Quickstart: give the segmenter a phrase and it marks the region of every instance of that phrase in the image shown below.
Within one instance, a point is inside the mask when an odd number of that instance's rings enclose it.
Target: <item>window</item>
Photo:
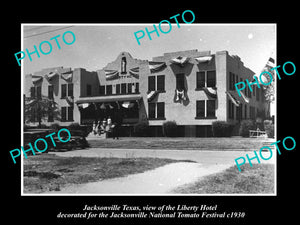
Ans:
[[[127,87],[126,83],[122,83],[121,86],[121,94],[126,94],[126,85]]]
[[[245,105],[244,112],[244,119],[247,119],[248,118],[247,111],[247,105],[245,103],[244,107]]]
[[[163,102],[158,102],[156,103],[148,103],[148,115],[149,119],[165,119],[165,103]]]
[[[176,74],[176,89],[179,90],[185,90],[185,77],[183,73],[179,73],[181,74]]]
[[[215,87],[216,85],[216,71],[207,71],[207,87]]]
[[[157,105],[157,118],[164,119],[165,117],[165,103],[163,102],[158,102]]]
[[[61,98],[65,98],[67,95],[67,85],[66,84],[62,84],[61,87]]]
[[[234,119],[234,105],[231,100],[228,100],[228,115],[229,119]]]
[[[87,84],[86,87],[86,94],[87,96],[91,96],[92,94],[92,86],[89,84]]]
[[[37,95],[36,97],[38,98],[36,99],[41,99],[42,96],[41,91],[41,86],[37,86],[37,93],[36,91]]]
[[[31,87],[30,90],[30,96],[31,98],[35,98],[35,94],[36,96],[35,91],[35,87]]]
[[[215,117],[215,100],[207,100],[207,108],[206,117]]]
[[[200,89],[206,87],[215,87],[216,85],[216,71],[214,70],[212,71],[201,71],[196,73],[196,89]]]
[[[73,107],[61,107],[61,121],[73,121]]]
[[[41,93],[41,86],[33,86],[35,87],[31,87],[30,92],[31,99],[32,98],[36,98],[41,99],[42,94]]]
[[[66,121],[67,120],[67,116],[66,113],[67,107],[61,107],[61,119],[62,121]]]
[[[235,86],[234,87],[235,81],[235,75],[231,72],[229,72],[229,90],[234,90]]]
[[[156,111],[155,113],[156,109],[156,103],[148,103],[148,115],[149,119],[154,119],[155,117]]]
[[[71,96],[72,98],[73,94],[73,84],[72,83],[68,83],[67,87],[68,89],[68,96]]]
[[[196,118],[204,118],[205,116],[205,100],[200,100],[196,101]]]
[[[155,83],[155,79],[156,81],[155,76],[149,76],[148,79],[148,91],[155,91],[156,90]]]
[[[107,85],[106,88],[106,95],[112,95],[112,85]]]
[[[54,89],[54,85],[48,85],[48,97],[49,99],[53,99],[54,95],[53,94]]]
[[[99,90],[99,94],[100,96],[104,96],[105,94],[105,88],[106,90],[105,85],[100,85]]]
[[[196,88],[201,88],[205,87],[205,71],[199,71],[201,72],[197,72],[196,75]]]
[[[165,75],[158,75],[157,78],[157,90],[163,92],[165,91]]]
[[[135,93],[139,93],[139,83],[135,83]]]
[[[260,99],[260,91],[257,86],[255,86],[256,92],[256,100],[259,101]]]
[[[120,94],[121,90],[121,85],[120,84],[116,84],[116,94]]]
[[[127,86],[127,93],[130,94],[132,93],[132,83],[128,83]]]

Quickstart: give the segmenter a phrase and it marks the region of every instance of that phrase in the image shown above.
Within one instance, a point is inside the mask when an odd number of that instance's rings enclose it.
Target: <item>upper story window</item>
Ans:
[[[196,89],[200,89],[206,87],[215,87],[216,85],[216,71],[214,70],[210,71],[200,71],[196,73]]]
[[[149,76],[148,79],[148,91],[157,91],[164,92],[165,90],[165,75],[160,75],[156,76]]]
[[[62,84],[61,87],[61,98],[64,98],[68,96],[72,97],[73,95],[73,84],[71,83],[67,83],[69,84]]]

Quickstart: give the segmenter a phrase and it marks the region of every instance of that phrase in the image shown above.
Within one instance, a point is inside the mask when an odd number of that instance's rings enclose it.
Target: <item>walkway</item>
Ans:
[[[124,177],[111,179],[79,185],[71,185],[58,192],[51,192],[48,194],[110,194],[114,195],[119,194],[134,194],[138,195],[149,194],[170,194],[173,189],[182,185],[194,182],[204,176],[219,172],[235,165],[234,159],[238,157],[244,157],[248,152],[249,156],[253,156],[253,151],[207,151],[185,150],[164,150],[142,149],[108,149],[92,148],[90,149],[80,150],[65,152],[55,152],[56,155],[64,157],[115,157],[126,158],[147,157],[168,158],[180,160],[187,159],[195,161],[196,163],[181,162],[169,164],[168,165],[138,174],[131,175]],[[275,163],[275,156],[273,158],[267,161],[263,161],[262,163]],[[266,159],[269,153],[265,151]]]

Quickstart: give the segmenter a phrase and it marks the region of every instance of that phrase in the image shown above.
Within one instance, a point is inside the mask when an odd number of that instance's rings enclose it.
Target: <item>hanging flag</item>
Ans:
[[[272,76],[272,81],[274,81],[275,70],[270,70],[275,67],[275,61],[273,57],[269,57],[268,61],[267,62],[261,71],[261,73],[259,74],[257,74],[253,75],[253,79],[252,82],[256,81],[255,80],[254,76],[255,78],[256,76],[256,78],[261,85],[261,81],[266,84],[268,84],[271,80],[270,76],[265,73],[264,72],[261,76],[261,80],[260,77],[259,79],[260,75],[263,71],[265,71],[269,72]]]
[[[246,103],[249,103],[249,98],[246,97],[242,91],[240,92],[243,99]]]
[[[227,94],[235,106],[236,105],[238,108],[240,104],[240,103],[231,93],[226,91],[225,93]]]
[[[187,99],[185,95],[184,90],[181,90],[181,91],[177,89],[175,90],[176,94],[176,100],[174,101],[184,100],[185,101]]]

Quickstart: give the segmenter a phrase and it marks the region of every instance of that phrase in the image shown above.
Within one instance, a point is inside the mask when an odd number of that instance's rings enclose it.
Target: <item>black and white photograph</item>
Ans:
[[[113,7],[105,2],[89,3],[69,2],[65,4],[47,3],[33,7],[26,1],[26,8],[20,5],[7,9],[8,13],[3,14],[3,37],[2,112],[3,172],[5,176],[2,180],[4,197],[2,219],[11,223],[38,224],[182,224],[251,224],[270,224],[278,221],[295,222],[298,205],[292,204],[299,194],[297,189],[298,155],[296,147],[297,121],[297,71],[298,59],[294,6],[285,2],[280,4],[269,2],[257,4],[253,2],[226,3],[226,8],[216,1],[208,7],[202,1],[184,5],[180,2],[173,2],[165,6],[161,3],[145,2],[112,2]]]
[[[276,154],[273,154],[276,129],[275,84],[277,76],[272,68],[276,66],[276,24],[187,24],[165,23],[158,26],[150,24],[64,24],[59,26],[51,24],[22,24],[23,50],[18,56],[22,65],[23,79],[23,141],[26,157],[22,158],[22,194],[29,195],[194,195],[276,195]],[[294,67],[286,65],[288,72]]]

